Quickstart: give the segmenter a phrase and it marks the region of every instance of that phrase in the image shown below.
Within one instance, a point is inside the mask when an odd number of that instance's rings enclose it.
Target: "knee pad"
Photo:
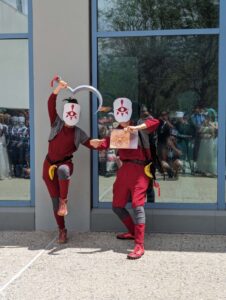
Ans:
[[[134,208],[133,208],[135,219],[136,224],[145,224],[145,213],[144,206],[138,206]]]
[[[60,165],[57,169],[57,174],[59,179],[61,180],[65,180],[70,179],[70,168],[66,165]]]

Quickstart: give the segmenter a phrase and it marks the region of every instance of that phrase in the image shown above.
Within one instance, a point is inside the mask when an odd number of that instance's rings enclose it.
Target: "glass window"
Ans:
[[[30,141],[29,118],[29,92],[28,51],[28,40],[0,40],[0,63],[1,67],[0,72],[0,89],[1,93],[0,106],[0,191],[1,189],[0,200],[30,200]]]
[[[198,0],[200,1],[192,0],[160,0],[162,1],[154,0],[145,1],[137,0],[98,0],[98,31],[127,31],[148,30],[171,29],[207,28],[211,28],[218,27],[219,21],[219,0]]]
[[[154,196],[153,191],[148,192],[148,202],[215,203],[217,199],[217,147],[218,125],[217,121],[218,93],[218,35],[194,36],[133,37],[123,38],[98,38],[98,86],[104,98],[104,105],[108,107],[108,111],[99,113],[98,125],[99,137],[109,135],[112,129],[119,125],[115,122],[112,112],[112,101],[118,97],[126,97],[139,103],[141,108],[139,118],[143,119],[152,116],[160,120],[160,125],[157,131],[150,136],[150,143],[153,153],[157,153],[158,159],[156,163],[157,170],[156,175],[161,187],[161,197]],[[111,149],[99,152],[99,201],[112,201],[112,187],[117,167],[117,152]]]
[[[0,0],[0,33],[27,33],[28,31],[28,0]]]

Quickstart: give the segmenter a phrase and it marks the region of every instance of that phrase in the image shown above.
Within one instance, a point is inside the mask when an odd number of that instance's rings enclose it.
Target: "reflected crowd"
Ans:
[[[30,179],[30,140],[29,119],[29,115],[28,110],[8,110],[5,112],[0,113],[0,181],[9,178],[21,178]]]
[[[148,118],[157,117],[161,123],[155,133],[150,135],[150,146],[152,154],[157,159],[155,162],[159,175],[163,176],[163,180],[177,180],[179,175],[217,177],[217,141],[218,129],[217,114],[216,109],[204,107],[198,105],[194,107],[190,113],[183,111],[163,111],[157,116],[153,114],[145,105],[141,105],[139,122]],[[118,160],[117,155],[117,150],[111,149],[99,152],[99,175],[106,176],[114,175],[117,169]],[[112,112],[108,112],[99,117],[98,125],[100,138],[110,134],[112,128],[119,126],[115,120]]]

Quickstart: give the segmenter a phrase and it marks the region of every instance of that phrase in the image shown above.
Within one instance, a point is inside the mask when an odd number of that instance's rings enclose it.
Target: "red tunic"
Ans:
[[[64,157],[70,156],[77,150],[75,144],[74,145],[75,133],[75,129],[76,128],[72,127],[63,126],[62,130],[59,132],[53,140],[49,141],[48,154],[49,158],[53,161],[62,160],[64,159]],[[56,103],[57,95],[56,95],[52,93],[49,98],[48,103],[48,109],[51,126],[52,126],[57,116],[56,105]],[[89,143],[89,140],[83,144],[85,146],[89,148],[92,148]]]
[[[55,161],[63,160],[65,157],[70,156],[77,150],[75,144],[75,127],[71,127],[63,126],[61,130],[57,134],[50,142],[49,140],[48,155],[49,159],[54,162]],[[43,167],[43,178],[47,186],[49,193],[52,198],[59,197],[64,199],[67,198],[69,180],[60,180],[59,181],[56,170],[53,180],[50,179],[48,172],[50,165],[50,163],[45,159]],[[48,101],[48,109],[51,126],[52,126],[57,117],[56,104],[57,95],[51,94]],[[63,164],[68,166],[70,170],[70,176],[73,172],[73,162],[71,160],[56,164],[58,167]],[[83,145],[87,147],[93,149],[88,139]]]
[[[146,196],[146,192],[148,188],[150,181],[149,177],[146,176],[144,172],[144,165],[140,165],[136,163],[132,162],[126,162],[118,169],[116,179],[113,185],[113,207],[118,207],[122,208],[126,206],[130,195],[132,199],[132,207],[143,206],[145,202]],[[119,149],[118,154],[121,160],[141,160],[145,161],[151,157],[150,149],[145,149],[146,154],[145,156],[144,150],[139,145],[137,149]],[[147,127],[147,129],[150,133],[156,130],[160,122],[156,119],[149,119],[144,122]],[[108,137],[103,141],[101,148],[104,149],[109,148],[110,138]]]
[[[128,160],[126,159],[135,160],[144,160],[151,159],[151,153],[149,148],[144,150],[139,145],[137,149],[118,149],[118,156],[119,156],[121,160]],[[148,132],[150,133],[155,131],[157,128],[159,124],[159,120],[152,118],[153,119],[149,119],[144,122],[146,124]],[[101,149],[105,149],[109,148],[110,142],[110,137],[106,137],[103,143],[102,144]]]

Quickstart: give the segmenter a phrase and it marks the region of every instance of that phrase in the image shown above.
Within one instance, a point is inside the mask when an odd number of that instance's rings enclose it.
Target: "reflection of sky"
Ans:
[[[104,13],[108,12],[115,7],[117,0],[98,0],[98,12]],[[106,21],[106,18],[101,15],[102,16],[98,18],[98,27],[99,29],[103,29],[103,27],[105,31],[111,30],[113,29],[112,26],[111,21],[110,23]]]
[[[0,0],[3,2],[7,3],[9,5],[14,6],[12,7],[17,8],[17,2],[20,2],[21,1],[22,9],[22,12],[26,15],[28,15],[28,0],[20,0],[20,1],[16,0]]]
[[[118,1],[112,0],[98,0],[98,9],[103,10],[108,10],[114,7],[115,3],[116,2]]]

